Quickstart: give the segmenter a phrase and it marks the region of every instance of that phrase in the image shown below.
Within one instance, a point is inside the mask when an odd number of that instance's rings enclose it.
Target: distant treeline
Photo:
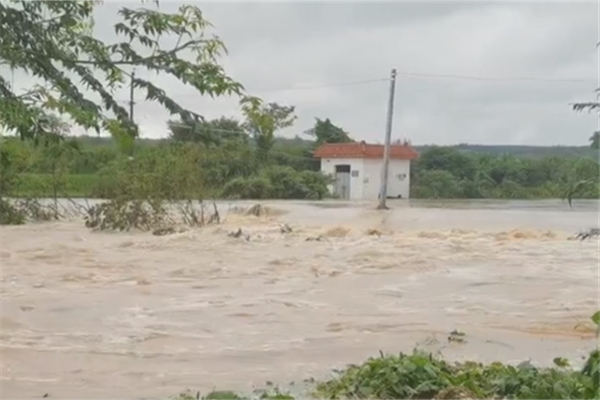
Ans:
[[[571,158],[586,157],[598,159],[599,155],[598,150],[593,149],[588,146],[544,146],[522,145],[489,145],[467,144],[456,144],[443,147],[453,148],[461,152],[466,152],[478,154],[505,155],[528,158],[560,157]],[[84,148],[103,147],[113,148],[116,146],[112,138],[108,137],[94,136],[77,136],[76,139]],[[275,148],[303,147],[307,148],[313,145],[315,141],[298,137],[292,138],[276,137],[275,142]],[[170,139],[160,139],[140,138],[136,140],[140,147],[156,146],[168,141]],[[416,145],[412,146],[419,152],[423,152],[433,147],[439,147],[431,143],[430,145]]]
[[[490,146],[461,144],[456,146],[415,146],[420,153],[420,158],[413,162],[411,170],[411,198],[502,198],[507,199],[568,198],[600,198],[600,176],[594,150],[583,147]],[[257,145],[243,136],[229,138],[217,144],[207,144],[192,140],[178,140],[172,137],[160,140],[137,138],[134,151],[135,158],[141,160],[138,168],[144,168],[152,175],[160,165],[167,168],[183,163],[176,154],[183,152],[196,155],[190,158],[202,172],[202,196],[222,196],[244,198],[322,198],[327,195],[326,187],[328,179],[319,175],[319,161],[312,158],[312,151],[318,146],[319,142],[297,138],[276,138],[267,152],[257,153]],[[111,138],[83,136],[66,139],[58,145],[38,145],[15,138],[3,138],[2,147],[4,158],[2,176],[13,176],[12,194],[22,196],[46,196],[58,193],[75,197],[107,197],[112,192],[110,176],[123,165],[123,159],[128,158]],[[187,171],[195,171],[191,165]]]

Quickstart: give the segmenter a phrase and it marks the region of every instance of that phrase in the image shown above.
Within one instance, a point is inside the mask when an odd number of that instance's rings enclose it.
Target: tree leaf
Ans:
[[[600,326],[600,310],[594,313],[591,318],[592,322],[597,326]]]

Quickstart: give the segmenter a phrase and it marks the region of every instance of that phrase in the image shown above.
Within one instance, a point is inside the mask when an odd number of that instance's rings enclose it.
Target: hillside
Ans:
[[[452,147],[464,152],[494,154],[506,154],[519,157],[532,158],[539,158],[556,156],[557,157],[583,157],[598,158],[598,151],[590,148],[589,146],[537,146],[515,145],[488,145],[466,144],[459,144]],[[423,146],[414,146],[419,152],[433,146],[431,145],[425,145]]]

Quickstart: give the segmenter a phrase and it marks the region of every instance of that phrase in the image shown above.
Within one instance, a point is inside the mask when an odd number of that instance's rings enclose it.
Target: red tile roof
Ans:
[[[322,145],[313,152],[314,158],[365,158],[376,159],[383,158],[384,146],[377,144],[368,144],[364,142],[357,142],[353,143],[327,143]],[[399,145],[395,144],[390,146],[390,159],[402,159],[413,160],[418,158],[418,154],[410,145]]]

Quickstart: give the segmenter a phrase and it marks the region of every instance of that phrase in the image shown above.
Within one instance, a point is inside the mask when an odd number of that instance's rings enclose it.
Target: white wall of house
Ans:
[[[400,196],[404,199],[410,198],[410,160],[390,159],[389,164],[389,171],[387,193],[388,197],[396,197]],[[366,200],[378,199],[381,183],[381,175],[383,164],[383,160],[377,159],[364,159],[364,176],[369,178],[364,187],[363,194],[363,198]]]
[[[350,200],[378,200],[381,181],[381,175],[383,160],[377,159],[372,159],[352,158],[348,159],[342,158],[321,159],[321,172],[335,177],[336,165],[351,165],[350,192]],[[389,165],[388,196],[397,198],[400,194],[404,199],[410,198],[410,160],[403,160],[391,159]],[[334,191],[334,185],[329,185],[328,189],[332,194]]]

